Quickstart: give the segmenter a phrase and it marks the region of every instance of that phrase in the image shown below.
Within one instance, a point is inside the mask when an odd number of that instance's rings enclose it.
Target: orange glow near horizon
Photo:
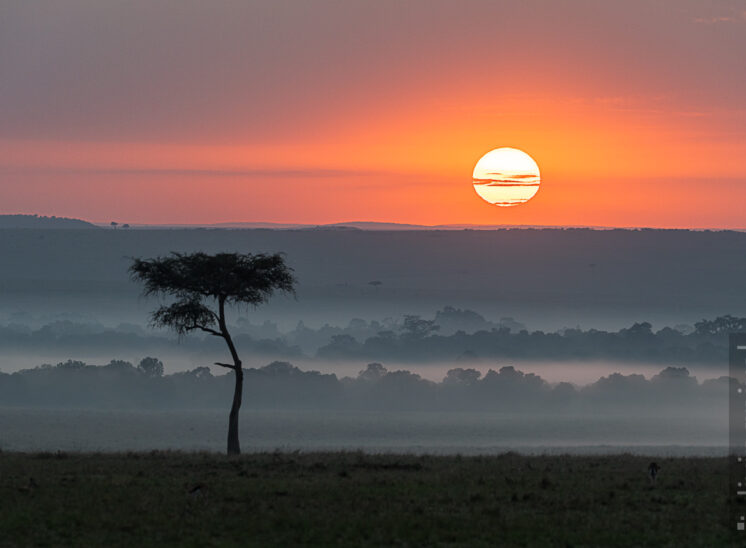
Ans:
[[[220,37],[205,45],[184,43],[191,57],[163,42],[161,26],[143,28],[143,38],[155,43],[152,62],[138,59],[131,74],[114,66],[112,81],[74,65],[75,85],[64,78],[57,96],[47,97],[43,82],[24,96],[22,63],[6,109],[0,97],[2,121],[19,111],[13,131],[0,126],[0,213],[32,213],[144,224],[203,224],[238,221],[318,224],[351,221],[370,221],[423,224],[556,225],[746,228],[746,105],[738,69],[746,19],[702,12],[696,3],[613,5],[554,6],[514,3],[500,33],[490,3],[405,7],[363,5],[285,13],[273,3],[209,12],[149,13],[145,21],[178,21],[200,28],[204,17],[218,17]],[[526,151],[541,167],[541,191],[519,207],[497,208],[476,197],[470,175],[481,155],[503,145]],[[245,31],[258,20],[257,9],[289,34]],[[246,57],[239,46],[260,39],[268,56]],[[119,7],[101,7],[97,17],[111,17],[111,33],[118,33]],[[102,63],[97,48],[85,48],[91,65],[106,70],[117,63]],[[330,13],[347,21],[374,20],[378,26],[330,24]],[[573,13],[572,28],[558,27],[555,11]],[[114,40],[100,55],[126,55],[126,49]],[[515,48],[515,39],[530,30],[536,38]],[[88,29],[69,29],[68,42]],[[33,118],[35,112],[49,104],[49,110]],[[201,57],[208,47],[213,57]]]
[[[136,223],[296,222],[317,224],[358,220],[426,224],[516,224],[742,228],[746,195],[746,146],[742,141],[722,142],[698,137],[713,129],[704,122],[718,115],[701,116],[621,111],[601,106],[568,108],[548,100],[524,106],[531,115],[512,105],[510,114],[484,119],[476,129],[473,118],[441,111],[436,119],[424,108],[411,110],[409,116],[365,121],[363,130],[341,127],[311,142],[302,141],[228,146],[192,143],[106,143],[4,142],[0,149],[5,182],[2,213],[23,212],[80,217],[100,222],[115,218]],[[515,211],[497,210],[474,196],[469,177],[474,164],[485,151],[504,142],[530,153],[542,167],[542,192]],[[541,108],[541,125],[535,122],[537,108]]]

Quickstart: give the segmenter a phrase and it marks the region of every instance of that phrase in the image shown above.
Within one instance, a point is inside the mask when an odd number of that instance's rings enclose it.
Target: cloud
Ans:
[[[507,174],[500,172],[488,172],[487,175],[495,175],[502,179],[524,179],[535,178],[539,176],[534,173],[518,174]]]
[[[148,176],[223,177],[274,178],[327,178],[372,176],[393,175],[387,172],[372,170],[353,170],[312,168],[290,169],[189,169],[163,168],[100,168],[30,167],[16,167],[0,166],[0,173],[29,172],[33,173],[121,175],[132,176]]]
[[[473,184],[476,185],[508,187],[539,187],[540,182],[537,176],[535,180],[528,182],[519,180],[507,179],[485,179],[473,178]]]
[[[735,22],[739,20],[735,17],[729,16],[713,16],[711,17],[700,17],[692,19],[695,23],[706,24],[713,24],[727,22]]]
[[[746,22],[746,10],[742,10],[740,11],[734,11],[729,15],[716,15],[704,17],[698,17],[693,19],[693,22],[700,24],[707,24],[709,25],[721,23],[731,23]]]

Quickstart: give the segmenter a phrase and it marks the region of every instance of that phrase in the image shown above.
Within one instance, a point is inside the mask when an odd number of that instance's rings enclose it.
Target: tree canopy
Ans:
[[[293,293],[295,280],[291,269],[285,263],[282,254],[251,254],[221,253],[213,255],[199,252],[191,254],[173,253],[167,256],[150,259],[134,259],[130,272],[133,278],[144,284],[144,294],[148,296],[170,296],[176,298],[175,302],[160,307],[152,313],[151,319],[155,326],[171,328],[181,334],[197,329],[217,334],[213,327],[219,322],[219,315],[205,304],[205,299],[216,299],[220,306],[240,304],[255,305],[266,302],[275,291]]]

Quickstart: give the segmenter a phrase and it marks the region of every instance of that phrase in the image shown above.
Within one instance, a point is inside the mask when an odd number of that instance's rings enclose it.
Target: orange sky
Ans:
[[[658,3],[536,2],[428,2],[359,4],[258,2],[253,6],[181,4],[166,9],[143,2],[136,10],[81,1],[43,11],[23,6],[3,7],[0,16],[0,47],[12,53],[0,60],[0,80],[8,84],[0,97],[0,213],[33,213],[135,223],[206,223],[236,221],[323,223],[358,220],[430,224],[522,224],[746,228],[746,82],[740,53],[746,50],[746,14],[741,3],[670,0]],[[523,149],[538,162],[543,184],[537,196],[524,205],[499,209],[480,200],[470,184],[473,165],[488,150],[503,146]]]

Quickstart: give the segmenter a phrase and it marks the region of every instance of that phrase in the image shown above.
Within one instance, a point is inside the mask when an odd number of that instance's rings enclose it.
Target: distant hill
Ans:
[[[48,217],[35,215],[26,215],[18,214],[16,215],[0,215],[0,229],[92,229],[97,227],[91,223],[82,220],[52,216]]]
[[[478,231],[489,231],[511,229],[554,229],[558,230],[579,229],[586,229],[602,231],[611,230],[656,230],[727,231],[743,232],[743,229],[696,228],[686,229],[661,229],[642,227],[624,227],[573,225],[527,225],[503,224],[499,225],[467,224],[450,224],[426,225],[386,222],[364,221],[351,221],[338,223],[322,224],[277,223],[267,222],[230,222],[206,224],[132,224],[131,228],[144,229],[194,229],[198,228],[223,229],[258,229],[281,230],[348,230],[353,229],[367,231],[461,231],[467,230]],[[108,227],[108,223],[103,223],[97,226]]]
[[[360,221],[352,221],[326,224],[304,224],[261,222],[230,222],[207,224],[151,224],[131,225],[135,228],[143,229],[152,228],[168,228],[177,229],[200,228],[252,229],[293,230],[326,230],[353,229],[371,231],[412,231],[435,230],[491,230],[520,228],[525,229],[550,229],[583,228],[602,230],[609,230],[615,227],[595,226],[566,226],[544,225],[494,225],[460,224],[425,225],[387,222]]]

